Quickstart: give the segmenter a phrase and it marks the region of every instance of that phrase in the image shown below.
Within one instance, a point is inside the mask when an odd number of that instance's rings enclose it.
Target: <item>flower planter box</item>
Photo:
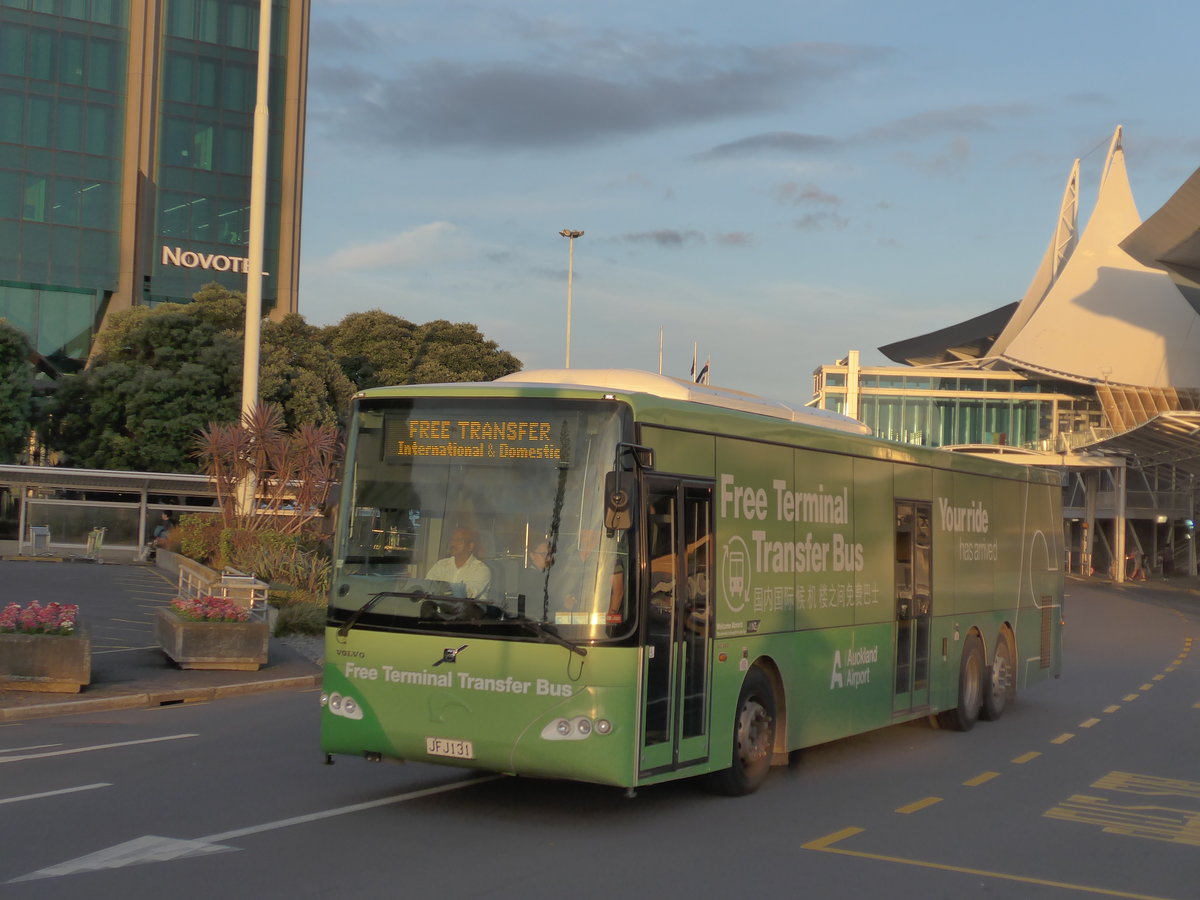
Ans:
[[[13,690],[68,693],[77,693],[91,681],[91,650],[90,635],[79,625],[72,635],[0,633],[0,689]]]
[[[268,656],[269,628],[265,621],[229,622],[202,622],[182,619],[171,610],[159,608],[156,612],[155,628],[157,640],[163,652],[181,668],[188,669],[256,670],[266,663]]]

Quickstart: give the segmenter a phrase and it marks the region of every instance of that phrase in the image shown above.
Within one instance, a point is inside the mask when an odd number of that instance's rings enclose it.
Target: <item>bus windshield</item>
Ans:
[[[625,635],[632,626],[626,536],[604,530],[604,480],[613,466],[618,443],[630,438],[631,420],[627,406],[615,402],[544,399],[370,398],[361,400],[353,418],[337,536],[330,612],[333,625],[416,631],[480,632],[533,639],[597,640]]]

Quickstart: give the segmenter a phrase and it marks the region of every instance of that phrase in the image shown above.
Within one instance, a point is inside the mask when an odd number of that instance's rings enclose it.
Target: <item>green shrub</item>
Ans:
[[[307,594],[319,597],[322,606],[330,584],[331,564],[328,548],[321,534],[313,531],[287,533],[272,529],[245,529],[224,527],[219,518],[211,515],[188,515],[182,517],[179,525],[180,553],[217,570],[231,567],[265,581],[289,586]]]
[[[321,635],[324,630],[326,610],[324,604],[302,603],[295,603],[280,608],[275,627],[275,635],[282,636],[295,634],[306,635]]]

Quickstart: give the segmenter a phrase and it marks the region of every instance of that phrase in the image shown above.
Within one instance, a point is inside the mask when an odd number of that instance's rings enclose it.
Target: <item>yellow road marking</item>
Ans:
[[[1144,692],[1153,689],[1154,685],[1150,683],[1146,683],[1141,686],[1139,690]]]
[[[1161,897],[1056,881],[993,871],[846,849],[832,846],[846,838],[862,833],[865,829],[850,827],[802,845],[802,849],[943,871],[993,878],[1006,881],[1044,886],[1132,900],[1168,900]]]
[[[1129,694],[1122,699],[1126,702],[1130,702],[1135,700],[1139,698],[1140,694]]]
[[[1120,705],[1114,705],[1107,706],[1104,711],[1106,713],[1113,713],[1117,711],[1121,708]]]
[[[1073,738],[1075,735],[1071,733],[1065,733],[1051,740],[1051,744],[1064,744]]]
[[[803,844],[801,849],[818,850],[823,850],[832,845],[846,838],[863,832],[864,829],[856,827],[848,827],[816,840]]]
[[[895,812],[903,814],[910,814],[916,812],[940,802],[942,798],[930,796],[922,799],[896,809]]]
[[[1091,718],[1080,723],[1079,727],[1084,728],[1090,728],[1099,723],[1102,720],[1095,718]]]
[[[1161,674],[1155,676],[1154,675],[1152,680],[1156,681],[1160,681],[1164,679],[1165,675]]]
[[[966,786],[978,786],[999,776],[1000,772],[991,771],[987,771],[968,780],[962,783]]]
[[[1031,751],[1013,759],[1012,762],[1016,764],[1024,764],[1036,758],[1042,754],[1038,751]]]

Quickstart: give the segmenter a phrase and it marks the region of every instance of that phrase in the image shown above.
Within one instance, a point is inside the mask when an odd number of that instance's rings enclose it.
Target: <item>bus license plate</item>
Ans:
[[[473,745],[471,741],[426,737],[426,750],[429,755],[447,757],[459,759],[474,759]]]

